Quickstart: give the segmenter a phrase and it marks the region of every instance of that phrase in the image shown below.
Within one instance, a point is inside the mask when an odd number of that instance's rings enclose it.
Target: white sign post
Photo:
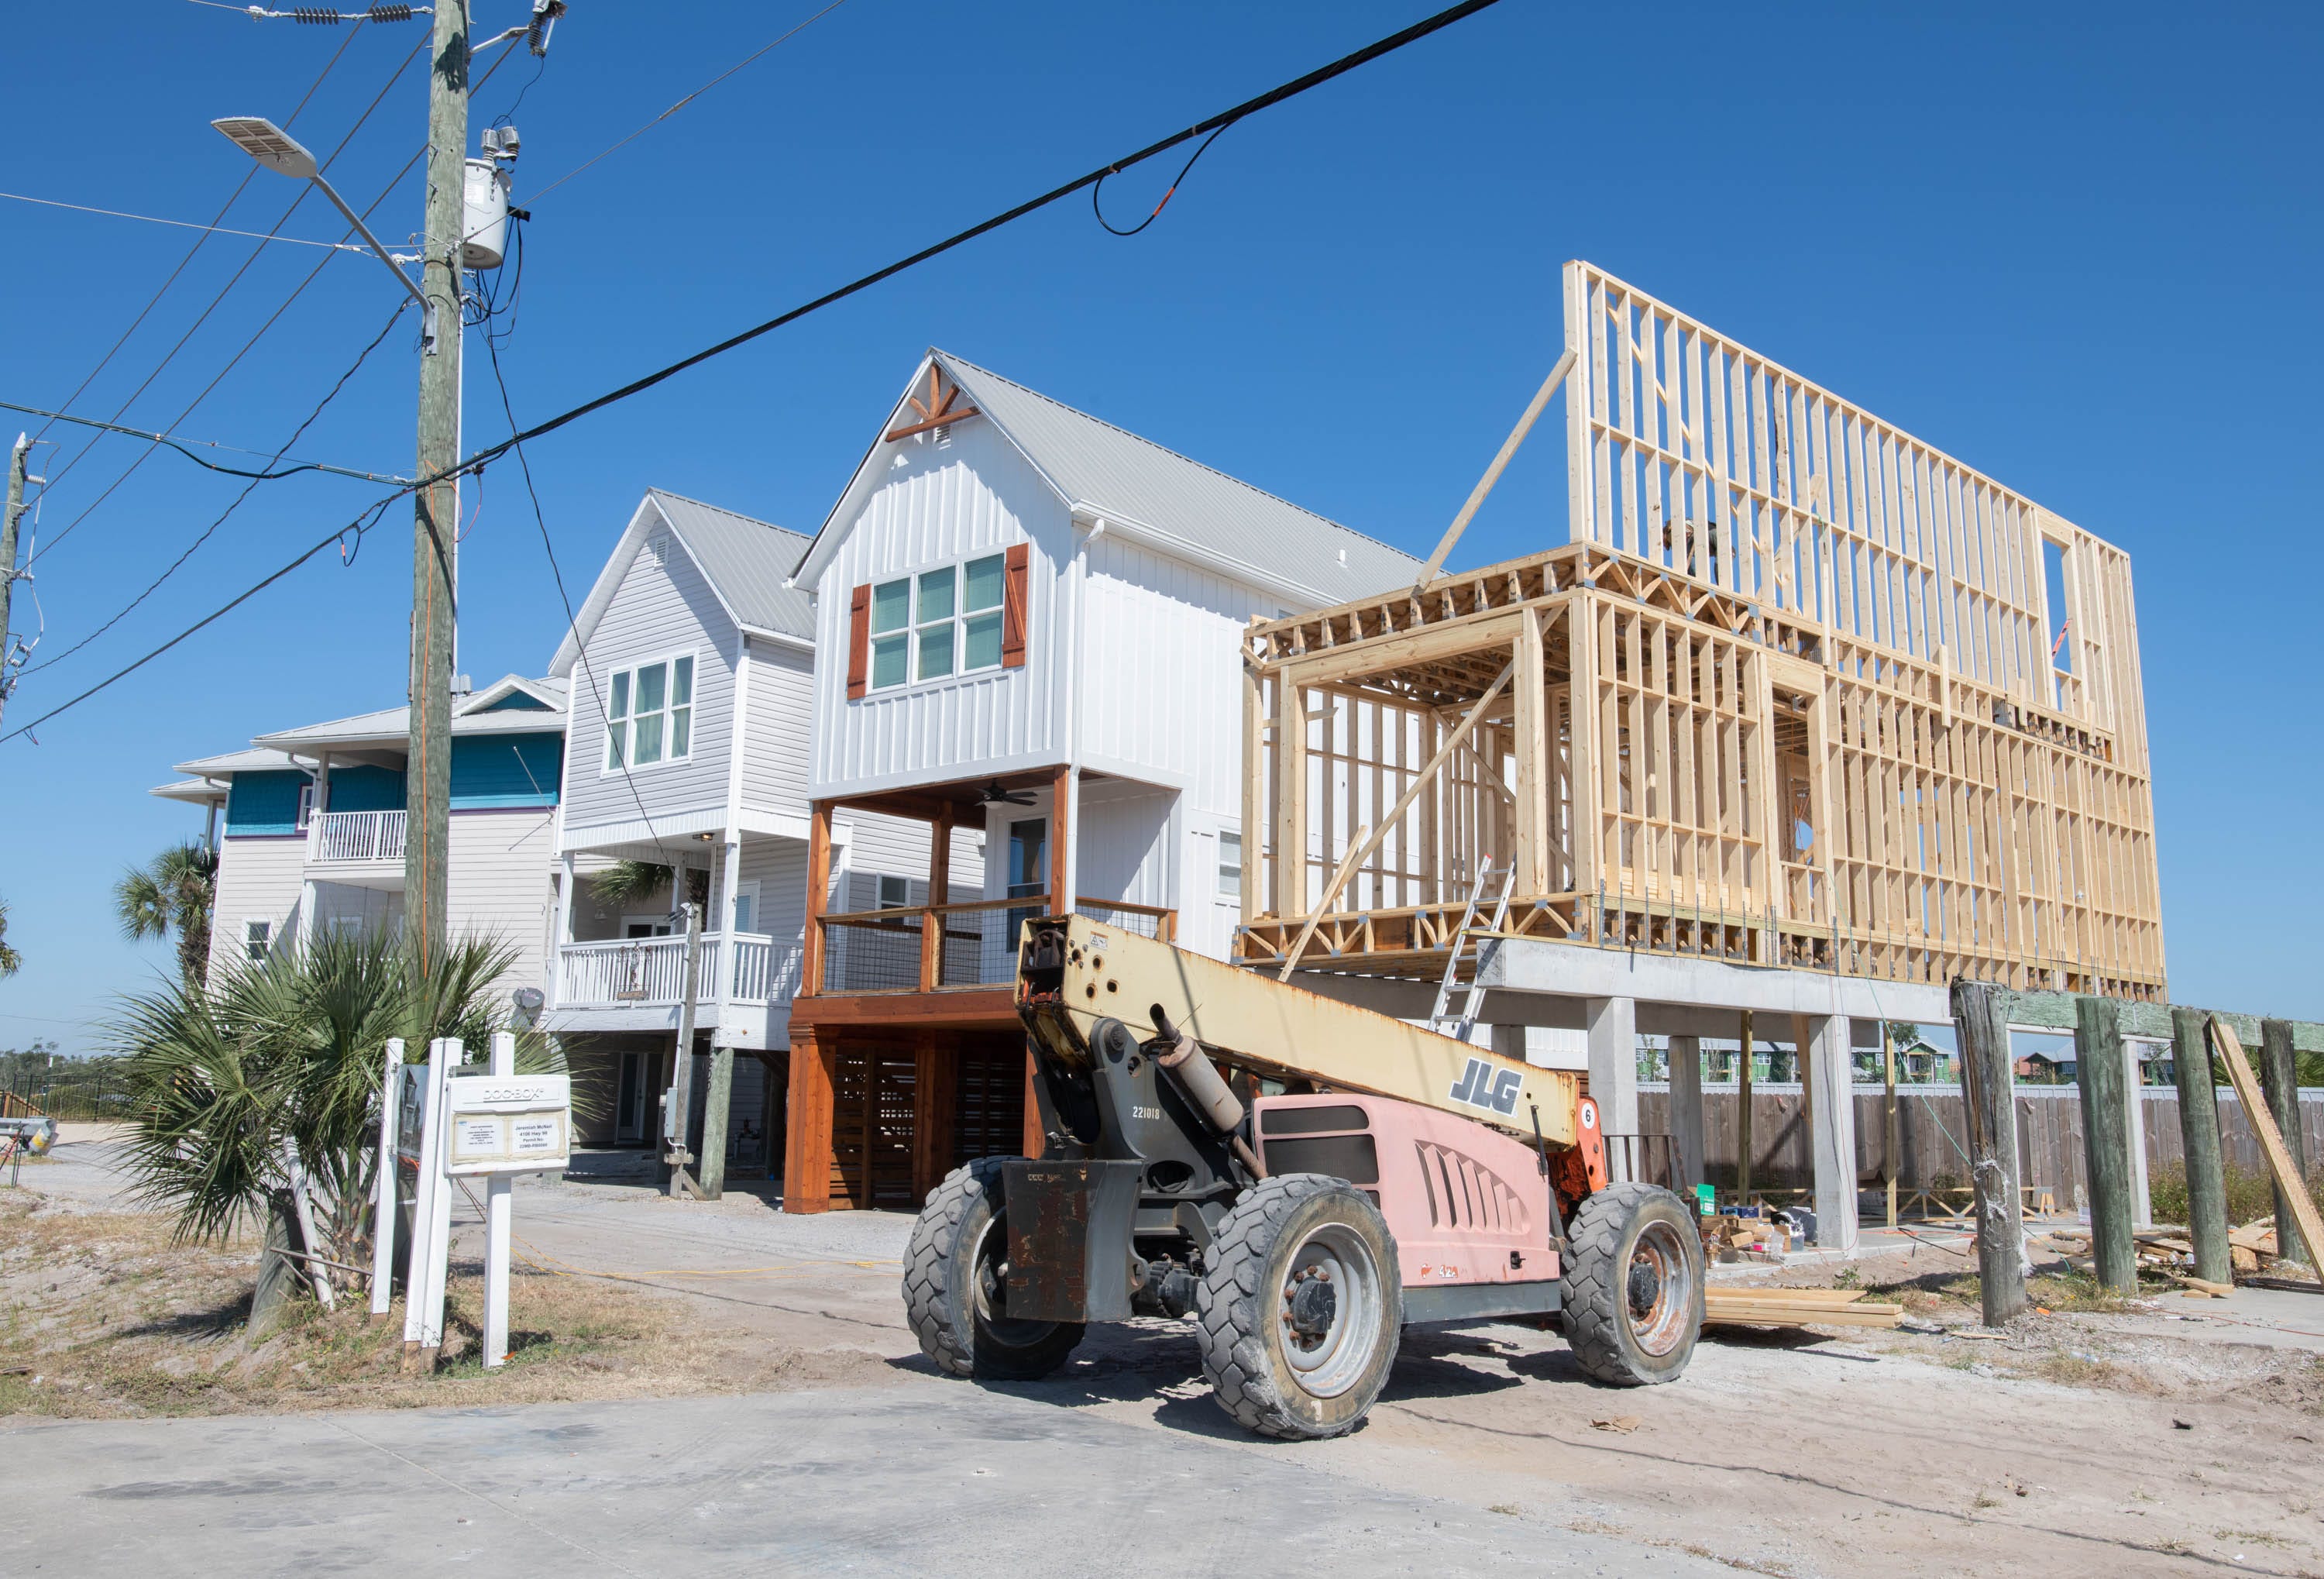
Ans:
[[[404,1349],[406,1368],[432,1371],[441,1344],[449,1232],[450,1186],[446,1176],[445,1090],[452,1068],[463,1061],[464,1051],[459,1039],[440,1039],[430,1042],[417,1154],[417,1183],[411,1255],[408,1278]]]
[[[391,1305],[394,1248],[400,1204],[399,1149],[405,1045],[401,1039],[389,1039],[385,1045],[385,1063],[380,1113],[380,1134],[377,1150],[374,1228],[369,1318],[375,1323],[387,1315]]]
[[[570,1079],[565,1075],[517,1076],[513,1070],[514,1037],[503,1032],[495,1035],[490,1075],[456,1078],[447,1084],[448,1145],[446,1165],[447,1176],[482,1176],[487,1179],[484,1364],[490,1369],[504,1364],[508,1356],[508,1311],[513,1177],[516,1174],[562,1169],[569,1163],[571,1121]]]

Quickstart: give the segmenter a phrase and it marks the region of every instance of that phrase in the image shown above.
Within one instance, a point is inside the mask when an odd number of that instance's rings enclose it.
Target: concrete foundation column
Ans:
[[[2126,1118],[2126,1128],[2129,1144],[2129,1180],[2132,1219],[2135,1230],[2153,1227],[2146,1141],[2146,1106],[2143,1094],[2143,1067],[2140,1052],[2144,1044],[2125,1039],[2123,1045]]]
[[[1636,1137],[1637,1127],[1636,1000],[1628,998],[1593,998],[1584,1000],[1589,1057],[1589,1092],[1597,1107],[1601,1132],[1609,1137]],[[1609,1175],[1617,1183],[1631,1177],[1621,1146],[1609,1143]]]
[[[1843,1016],[1804,1016],[1803,1049],[1807,1055],[1805,1074],[1809,1094],[1818,1247],[1853,1256],[1858,1252],[1859,1239],[1855,1116],[1849,1019]]]
[[[1702,1085],[1702,1057],[1699,1037],[1675,1034],[1669,1039],[1669,1077],[1668,1119],[1673,1157],[1673,1187],[1683,1196],[1704,1181],[1705,1128]]]

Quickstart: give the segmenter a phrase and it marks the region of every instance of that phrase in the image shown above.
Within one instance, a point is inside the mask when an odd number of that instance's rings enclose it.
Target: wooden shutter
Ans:
[[[1027,660],[1027,625],[1029,546],[1021,543],[1010,547],[1006,550],[1001,660],[1003,668],[1025,667]]]
[[[861,698],[867,689],[871,604],[871,586],[867,584],[855,586],[851,596],[850,610],[848,664],[846,674],[846,695],[849,699]]]

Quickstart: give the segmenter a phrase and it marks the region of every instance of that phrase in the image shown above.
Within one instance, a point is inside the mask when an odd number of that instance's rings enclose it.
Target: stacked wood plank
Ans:
[[[1897,1327],[1904,1312],[1901,1304],[1868,1301],[1862,1290],[1804,1288],[1716,1287],[1705,1290],[1705,1323],[1766,1326],[1837,1325],[1886,1328]]]

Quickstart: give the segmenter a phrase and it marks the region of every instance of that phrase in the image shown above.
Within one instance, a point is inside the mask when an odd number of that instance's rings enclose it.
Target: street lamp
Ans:
[[[263,117],[237,116],[215,119],[211,125],[263,167],[292,178],[310,181],[331,201],[395,277],[399,285],[424,309],[423,338],[426,354],[435,354],[437,338],[437,307],[410,279],[358,215],[322,175],[313,153],[272,122]]]

